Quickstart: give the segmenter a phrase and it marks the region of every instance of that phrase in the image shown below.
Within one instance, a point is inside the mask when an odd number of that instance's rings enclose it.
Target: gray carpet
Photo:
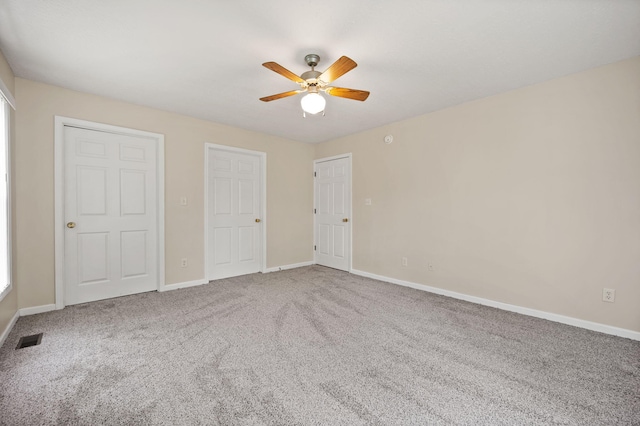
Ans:
[[[68,307],[61,311],[20,318],[0,352],[0,423],[4,425],[66,424],[71,425],[227,425],[352,425],[499,424],[626,425],[640,424],[640,342],[624,339],[442,297],[317,266],[281,272],[258,274],[217,281],[208,285],[164,293],[150,293]],[[44,332],[41,345],[15,351],[20,336]]]

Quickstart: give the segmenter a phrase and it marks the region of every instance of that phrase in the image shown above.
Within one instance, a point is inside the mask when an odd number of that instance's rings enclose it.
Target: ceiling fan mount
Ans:
[[[305,56],[305,60],[309,67],[313,68],[319,64],[320,59],[319,55],[315,54],[309,54]]]
[[[275,62],[268,62],[261,64],[265,67],[299,84],[300,89],[260,98],[261,101],[267,102],[307,92],[309,94],[303,98],[301,102],[304,112],[314,114],[324,111],[324,98],[318,95],[320,91],[333,96],[362,101],[366,100],[369,95],[368,91],[328,86],[332,82],[357,66],[353,60],[345,56],[341,57],[323,72],[316,71],[315,68],[318,64],[320,60],[319,54],[309,54],[305,56],[305,61],[312,69],[303,73],[299,76],[288,70]],[[309,104],[309,95],[315,96],[322,106],[309,110],[305,105]]]
[[[317,86],[318,78],[322,73],[314,69],[318,64],[320,60],[319,55],[315,54],[309,54],[304,57],[307,65],[311,67],[311,70],[305,72],[300,75],[301,78],[307,82],[308,86]]]

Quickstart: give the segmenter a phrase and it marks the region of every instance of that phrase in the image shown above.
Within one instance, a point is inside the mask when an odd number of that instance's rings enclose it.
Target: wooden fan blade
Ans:
[[[369,96],[370,92],[366,91],[346,88],[333,87],[329,87],[325,89],[326,93],[330,95],[340,97],[361,101],[365,101]]]
[[[291,80],[298,83],[306,83],[302,78],[290,71],[278,64],[274,62],[268,62],[261,64],[265,67]]]
[[[326,83],[330,83],[337,79],[343,75],[357,66],[356,62],[345,56],[343,56],[335,62],[325,71],[317,78],[323,81]]]
[[[295,95],[301,92],[301,90],[292,90],[294,91],[290,91],[277,94],[261,98],[259,99],[262,101],[267,102],[287,97]]]

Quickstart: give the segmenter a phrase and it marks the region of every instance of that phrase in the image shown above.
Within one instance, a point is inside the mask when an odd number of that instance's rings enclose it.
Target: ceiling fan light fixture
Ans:
[[[318,65],[320,58],[317,54],[309,54],[304,59],[312,69],[303,73],[299,76],[278,64],[274,62],[266,62],[261,65],[271,70],[300,85],[300,90],[293,90],[273,95],[260,98],[261,101],[268,102],[296,95],[300,93],[308,93],[300,100],[304,118],[308,114],[315,115],[322,112],[323,116],[326,103],[326,99],[320,95],[320,91],[332,96],[361,101],[365,101],[369,95],[368,91],[329,86],[334,81],[357,66],[353,60],[345,56],[341,57],[331,65],[328,69],[323,72],[316,71],[314,67]]]
[[[316,114],[320,112],[324,111],[326,104],[325,98],[318,93],[309,93],[301,98],[301,106],[304,112],[310,114]]]

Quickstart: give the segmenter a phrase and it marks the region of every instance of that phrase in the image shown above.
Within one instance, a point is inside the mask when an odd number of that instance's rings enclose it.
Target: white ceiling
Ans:
[[[242,0],[0,0],[0,47],[16,76],[305,142],[321,142],[469,101],[635,56],[640,55],[640,0],[326,0],[322,1]],[[300,95],[263,104],[257,98],[298,88],[295,83],[261,66],[264,61],[275,61],[299,75],[309,69],[303,61],[306,53],[317,53],[322,57],[318,69],[322,71],[344,54],[358,62],[358,67],[334,82],[336,86],[367,90],[372,93],[365,103],[329,96],[325,117],[303,118],[299,104]]]

